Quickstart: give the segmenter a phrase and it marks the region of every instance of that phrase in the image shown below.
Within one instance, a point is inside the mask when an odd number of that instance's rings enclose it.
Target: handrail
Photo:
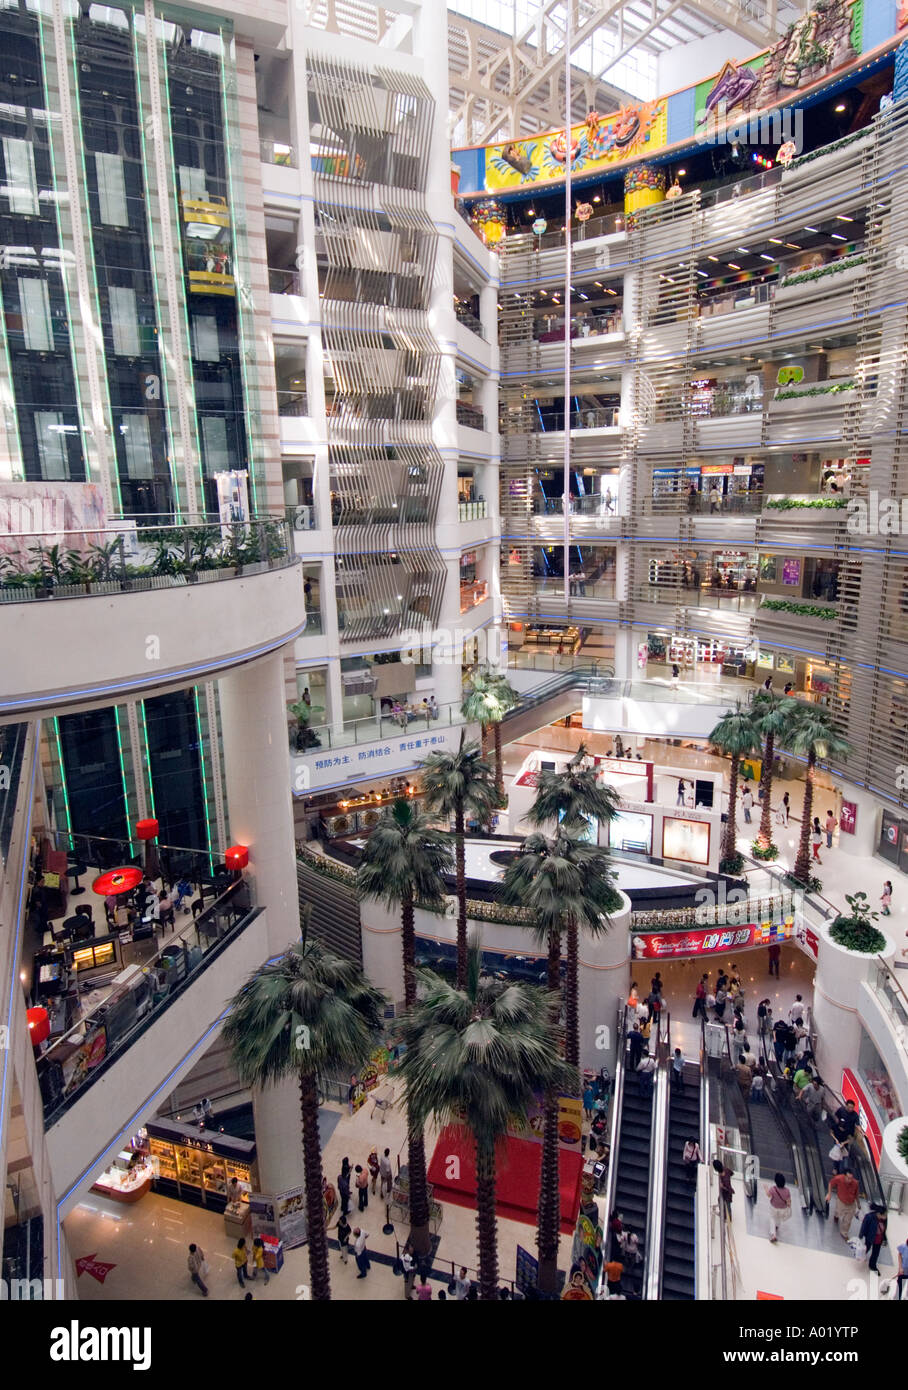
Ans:
[[[605,1264],[612,1258],[610,1220],[614,1205],[619,1143],[625,1075],[626,1011],[624,1003],[620,1001],[617,1012],[617,1038],[615,1076],[612,1091],[612,1109],[609,1133],[609,1164],[605,1195],[606,1227],[604,1238],[605,1249],[597,1287],[597,1298],[600,1294],[605,1281]]]
[[[529,691],[521,694],[519,703],[507,712],[504,717],[504,722],[535,707],[556,695],[575,688],[589,688],[590,682],[597,680],[611,685],[614,675],[612,668],[602,669],[597,663],[589,666],[578,666],[558,674]]]
[[[643,1280],[644,1297],[648,1300],[658,1300],[661,1295],[664,1253],[665,1218],[667,1195],[668,1130],[669,1088],[670,1080],[666,1055],[670,1025],[666,1015],[666,1039],[662,1039],[662,1018],[658,1018],[656,1034],[656,1054],[660,1064],[656,1076],[656,1087],[652,1105],[650,1142],[649,1197],[647,1216],[647,1233]]]

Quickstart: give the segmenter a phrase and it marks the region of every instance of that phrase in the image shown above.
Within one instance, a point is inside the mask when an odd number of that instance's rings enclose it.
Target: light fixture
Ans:
[[[727,263],[729,268],[734,269],[732,270],[740,271],[741,267],[735,263]]]
[[[739,245],[736,249],[739,253],[746,254],[751,254],[750,249]]]
[[[846,104],[843,102],[841,102],[836,105],[834,109],[836,113],[844,113],[846,109]]]
[[[598,204],[601,200],[600,195],[594,195],[593,199],[593,203]]]
[[[803,248],[798,244],[786,242],[784,244],[787,248],[799,250]]]
[[[840,220],[846,222],[853,222],[853,218],[847,215],[838,214],[840,215],[836,215],[836,220]]]
[[[775,257],[766,253],[760,253],[760,258],[772,262],[775,260]]]
[[[805,226],[803,230],[811,233],[818,234],[819,230],[818,228],[811,226]]]
[[[228,869],[240,871],[249,864],[249,851],[247,846],[239,844],[229,847],[225,852],[224,858]]]
[[[848,239],[847,237],[840,234],[831,234],[831,239],[842,241],[847,241]]]
[[[719,258],[717,256],[709,255],[708,254],[707,259],[711,261],[718,263]]]
[[[770,244],[784,244],[781,238],[768,238]]]

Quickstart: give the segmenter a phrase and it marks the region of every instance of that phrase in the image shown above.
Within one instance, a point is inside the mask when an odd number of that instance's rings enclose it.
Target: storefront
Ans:
[[[256,1144],[252,1141],[192,1126],[175,1120],[157,1119],[148,1123],[144,1132],[140,1132],[139,1141],[147,1144],[147,1151],[154,1173],[154,1191],[223,1213],[228,1203],[228,1197],[235,1194],[237,1201],[248,1202],[249,1191],[257,1190]]]

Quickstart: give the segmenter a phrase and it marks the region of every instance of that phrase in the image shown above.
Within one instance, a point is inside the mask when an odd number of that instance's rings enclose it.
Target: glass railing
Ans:
[[[463,615],[486,600],[489,596],[489,586],[487,581],[476,581],[466,584],[462,583],[460,587],[460,610]]]
[[[458,513],[460,521],[470,521],[487,518],[488,512],[488,503],[484,500],[478,500],[470,502],[460,501],[458,505]]]
[[[307,531],[317,529],[318,521],[314,500],[292,504],[287,504],[284,509],[284,516],[293,531]]]
[[[759,492],[731,494],[724,496],[717,502],[711,503],[707,492],[691,494],[684,490],[644,500],[644,514],[651,515],[676,514],[737,516],[759,514],[763,508],[763,494]]]
[[[272,294],[285,295],[302,295],[301,279],[299,271],[295,269],[281,269],[268,267],[269,289]]]
[[[607,497],[600,494],[591,494],[580,497],[570,497],[569,502],[569,515],[579,517],[603,518],[617,515],[617,496]],[[533,514],[541,516],[552,515],[563,516],[563,497],[533,497]]]
[[[316,752],[320,749],[336,749],[398,737],[409,730],[415,733],[466,723],[459,702],[437,705],[435,714],[419,701],[380,716],[363,718],[347,722],[342,729],[336,731],[326,724],[308,726],[306,747],[297,749],[296,734],[290,736],[291,752]]]
[[[214,958],[248,926],[261,910],[252,905],[248,884],[241,878],[168,941],[141,967],[139,977],[113,992],[103,1002],[86,1014],[39,1057],[37,1067],[44,1106],[45,1126],[51,1126],[128,1048],[134,1044],[197,979]],[[64,961],[80,948],[75,945],[60,952]],[[85,944],[103,944],[105,938],[95,937]],[[118,932],[105,940],[122,939]]]
[[[615,582],[613,578],[589,579],[580,574],[572,574],[569,578],[569,596],[583,598],[615,599]],[[535,581],[534,592],[541,597],[564,597],[563,575]]]
[[[617,427],[619,422],[619,412],[617,408],[601,407],[592,407],[569,412],[569,425],[572,430],[578,429],[613,428]],[[533,432],[563,432],[565,428],[565,412],[548,412],[541,418],[537,415],[533,421]]]
[[[479,430],[485,430],[486,426],[484,414],[481,410],[467,403],[457,400],[456,405],[456,416],[458,424]]]
[[[286,143],[260,139],[260,161],[267,164],[296,167],[296,159],[293,147]]]
[[[726,315],[770,303],[775,295],[776,285],[772,283],[761,283],[757,285],[742,287],[735,291],[702,299],[697,306],[700,319]],[[672,314],[667,318],[661,316],[663,312],[657,310],[651,321],[655,324],[673,321],[678,315]]]
[[[638,601],[675,606],[681,605],[690,607],[709,608],[752,613],[759,607],[760,595],[754,592],[739,592],[707,585],[695,586],[669,585],[643,585],[637,590]]]
[[[733,392],[715,392],[711,399],[684,400],[673,397],[656,403],[653,415],[653,423],[670,423],[687,419],[691,420],[721,418],[762,412],[764,407],[763,395],[749,395]]]
[[[581,341],[587,338],[622,332],[622,314],[617,312],[609,315],[595,315],[582,320],[572,320],[571,329],[571,339]],[[533,340],[539,343],[564,342],[565,332],[565,324],[563,319],[557,322],[546,324],[544,320],[533,334]]]
[[[455,307],[455,315],[457,322],[461,324],[473,333],[484,340],[486,339],[486,334],[480,319],[470,312],[466,310],[460,309]]]
[[[7,537],[18,542],[18,551],[0,556],[0,603],[169,588],[251,574],[296,563],[289,525],[284,520],[255,518],[245,522],[171,526],[144,526],[130,521],[95,529]]]
[[[276,393],[278,402],[278,414],[283,417],[304,417],[309,415],[308,397],[305,390],[284,390],[278,389]]]
[[[893,969],[885,963],[881,957],[877,962],[868,979],[868,984],[890,1020],[904,1056],[908,1059],[908,997]]]
[[[322,614],[319,609],[306,609],[306,627],[304,636],[320,635],[324,633]]]

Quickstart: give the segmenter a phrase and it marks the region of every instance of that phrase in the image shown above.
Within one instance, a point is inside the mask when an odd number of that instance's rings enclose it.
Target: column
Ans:
[[[221,719],[230,834],[233,842],[248,845],[250,857],[249,877],[253,882],[257,903],[267,911],[269,948],[277,955],[300,936],[295,861],[295,855],[282,652],[277,651],[261,661],[246,665],[220,680]]]
[[[818,1036],[817,1061],[821,1073],[833,1088],[839,1091],[843,1069],[854,1066],[859,1053],[861,1034],[859,1006],[863,984],[876,968],[876,956],[847,949],[830,939],[828,927],[824,925],[819,931],[817,969],[814,984],[813,1021]],[[886,931],[884,920],[880,919],[876,924],[886,937],[886,946],[880,954],[890,963],[895,953],[896,945]]]

